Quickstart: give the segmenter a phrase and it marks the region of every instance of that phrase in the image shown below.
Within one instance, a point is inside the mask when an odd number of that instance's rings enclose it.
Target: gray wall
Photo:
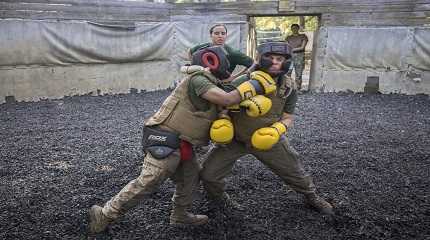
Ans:
[[[311,71],[310,88],[316,91],[330,92],[335,91],[346,91],[363,92],[368,80],[379,79],[379,91],[385,93],[399,93],[412,94],[423,93],[430,94],[430,47],[429,43],[430,31],[430,0],[316,0],[310,1],[306,0],[286,1],[280,0],[279,13],[292,14],[319,14],[321,27],[317,33],[314,42],[313,65]]]
[[[363,92],[367,83],[371,83],[374,79],[379,80],[379,90],[383,93],[402,93],[409,94],[430,93],[430,40],[430,29],[423,27],[341,27],[332,26],[321,28],[317,39],[318,47],[315,52],[316,60],[313,70],[313,79],[311,86],[314,90],[327,92],[338,91],[346,91]]]
[[[25,4],[8,1],[0,1],[0,33],[0,103],[5,102],[8,96],[12,96],[19,101],[35,101],[48,98],[60,98],[64,96],[87,94],[126,93],[133,89],[149,91],[171,87],[183,77],[179,72],[179,67],[186,62],[186,50],[191,46],[209,40],[208,28],[215,22],[225,23],[229,29],[228,44],[245,51],[247,27],[246,17],[234,15],[216,17],[204,15],[165,15],[171,13],[172,5],[140,2],[108,1],[26,1],[33,4]]]
[[[0,1],[0,103],[4,102],[6,96],[13,96],[18,100],[37,100],[43,98],[57,98],[69,95],[92,93],[124,93],[131,89],[152,90],[170,87],[182,77],[178,72],[179,66],[184,63],[186,49],[194,44],[208,40],[208,27],[215,22],[227,23],[229,30],[229,44],[246,51],[248,31],[248,16],[289,15],[320,15],[321,28],[315,34],[313,58],[310,87],[317,91],[363,91],[367,80],[378,78],[380,91],[385,93],[398,92],[409,94],[430,93],[429,64],[430,0],[338,0],[254,1],[191,3],[176,4],[113,0],[36,0],[14,1]]]

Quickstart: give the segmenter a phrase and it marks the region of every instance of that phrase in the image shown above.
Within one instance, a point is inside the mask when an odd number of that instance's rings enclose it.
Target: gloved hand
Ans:
[[[258,95],[243,101],[238,105],[241,107],[245,108],[246,110],[247,115],[251,117],[257,117],[265,115],[271,108],[272,106],[272,100],[262,95]]]
[[[255,71],[250,74],[250,80],[246,81],[241,84],[236,88],[239,92],[243,101],[257,95],[265,95],[274,92],[276,89],[276,83],[274,79],[268,74],[262,71]]]
[[[259,150],[268,150],[272,148],[280,139],[281,137],[287,130],[286,126],[283,123],[279,122],[274,122],[270,127],[266,127],[258,129],[254,132],[251,139],[251,143],[253,147]]]
[[[211,140],[215,143],[222,144],[227,144],[231,142],[233,138],[234,134],[234,128],[232,123],[228,117],[226,117],[214,121],[211,126],[210,131],[210,136]]]

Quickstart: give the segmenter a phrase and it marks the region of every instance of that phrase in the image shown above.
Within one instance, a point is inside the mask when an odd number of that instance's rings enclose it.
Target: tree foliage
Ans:
[[[256,29],[257,31],[262,30],[281,30],[282,36],[286,36],[291,33],[290,25],[295,24],[300,24],[300,16],[284,16],[280,17],[255,17]],[[304,24],[301,28],[306,31],[315,31],[318,27],[318,16],[304,16]]]

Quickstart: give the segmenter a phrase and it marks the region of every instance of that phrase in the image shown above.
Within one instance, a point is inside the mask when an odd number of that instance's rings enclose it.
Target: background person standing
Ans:
[[[243,53],[238,50],[233,48],[225,43],[227,36],[227,27],[223,24],[214,24],[209,30],[210,37],[212,42],[203,43],[196,45],[192,47],[188,50],[188,53],[190,60],[193,53],[200,49],[205,48],[212,46],[223,46],[227,53],[227,59],[229,60],[230,66],[228,70],[231,74],[238,64],[247,68],[251,67],[254,62],[252,58]],[[229,81],[242,74],[246,71],[243,70],[226,80]]]
[[[295,79],[298,91],[299,90],[301,90],[302,84],[302,75],[305,65],[305,48],[308,41],[308,37],[304,34],[300,34],[299,32],[300,26],[297,24],[292,24],[291,28],[292,34],[286,37],[286,40],[288,44],[292,47],[292,60],[295,73]]]

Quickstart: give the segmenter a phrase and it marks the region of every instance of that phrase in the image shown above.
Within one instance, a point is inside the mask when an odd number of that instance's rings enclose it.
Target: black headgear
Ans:
[[[288,43],[284,42],[268,42],[260,44],[257,48],[257,50],[260,56],[259,62],[257,67],[267,71],[271,66],[272,65],[272,61],[271,60],[267,58],[267,54],[276,54],[284,56],[287,60],[282,63],[281,72],[281,74],[288,72],[291,62],[291,55],[292,51],[291,47]]]
[[[228,71],[230,64],[227,58],[227,51],[221,46],[214,46],[210,47],[203,48],[198,50],[192,54],[192,65],[199,65],[204,67],[208,67],[213,75],[221,80],[230,77],[230,72]]]

